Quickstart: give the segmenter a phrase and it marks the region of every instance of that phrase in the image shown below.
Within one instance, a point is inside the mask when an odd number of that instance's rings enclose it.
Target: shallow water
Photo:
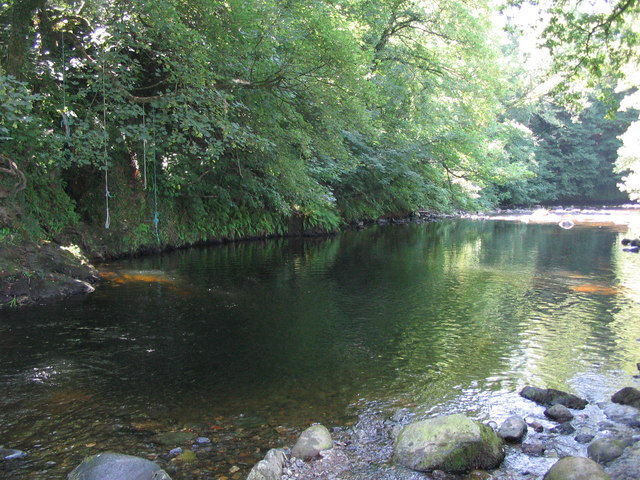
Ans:
[[[406,407],[417,415],[460,410],[482,420],[500,420],[530,408],[516,394],[526,384],[565,389],[597,402],[627,383],[640,357],[640,256],[622,252],[620,227],[590,226],[564,230],[555,225],[529,225],[500,221],[445,220],[429,224],[381,226],[324,239],[271,240],[209,247],[102,265],[104,281],[95,293],[54,304],[0,312],[0,446],[28,451],[28,459],[1,463],[0,472],[7,478],[63,478],[87,454],[110,450],[156,458],[176,480],[191,478],[241,478],[269,447],[290,445],[299,430],[316,421],[333,427],[349,425],[372,406],[389,412]],[[171,447],[157,444],[154,434],[181,429],[212,439],[210,446],[198,449],[195,463],[183,463],[163,457]]]

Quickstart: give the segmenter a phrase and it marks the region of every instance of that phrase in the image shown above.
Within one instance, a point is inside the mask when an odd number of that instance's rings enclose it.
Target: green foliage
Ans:
[[[497,188],[499,198],[502,204],[521,205],[565,203],[580,204],[607,203],[623,203],[627,197],[619,192],[617,186],[621,178],[614,171],[614,165],[621,142],[618,138],[638,116],[638,111],[619,112],[615,118],[608,118],[609,105],[592,97],[590,106],[577,117],[572,115],[566,107],[543,101],[531,115],[529,125],[536,139],[535,158],[531,164],[532,177]]]
[[[82,220],[100,231],[121,251],[158,242],[153,219],[159,212],[159,242],[182,245],[214,238],[232,238],[287,233],[292,217],[305,229],[334,230],[346,221],[405,214],[422,208],[443,211],[478,207],[483,201],[478,192],[526,175],[526,132],[499,118],[509,85],[500,68],[488,2],[443,0],[428,4],[416,0],[284,2],[272,0],[178,0],[140,1],[10,0],[1,6],[2,42],[18,31],[24,41],[12,43],[10,55],[0,60],[3,69],[20,77],[0,77],[0,92],[3,100],[0,133],[6,143],[5,152],[20,166],[29,180],[20,200],[29,230],[52,238]],[[112,223],[109,232],[104,231],[107,199]]]

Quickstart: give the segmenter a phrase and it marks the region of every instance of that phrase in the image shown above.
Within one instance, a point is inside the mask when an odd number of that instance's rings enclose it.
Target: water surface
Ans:
[[[619,229],[580,226],[567,231],[555,225],[529,225],[500,221],[447,220],[421,225],[382,226],[323,239],[290,239],[240,243],[187,250],[100,266],[105,280],[95,293],[48,305],[0,312],[0,445],[28,451],[29,459],[0,466],[6,478],[62,478],[86,455],[107,449],[155,458],[170,449],[153,441],[156,433],[184,429],[213,440],[208,450],[199,451],[197,463],[186,465],[159,457],[174,479],[240,477],[271,447],[290,444],[299,430],[316,421],[335,427],[353,424],[359,412],[373,404],[389,411],[405,407],[424,412],[462,411],[482,420],[500,420],[522,407],[516,393],[526,384],[565,389],[596,401],[626,383],[640,357],[640,256],[621,252]]]

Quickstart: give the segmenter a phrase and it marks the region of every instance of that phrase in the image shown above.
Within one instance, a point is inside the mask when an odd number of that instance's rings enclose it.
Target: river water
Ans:
[[[28,458],[0,463],[0,477],[44,479],[62,478],[87,455],[109,450],[156,459],[175,480],[213,478],[241,479],[268,448],[291,445],[301,430],[317,421],[331,427],[347,427],[372,408],[392,414],[400,408],[424,413],[460,411],[484,421],[502,419],[525,408],[517,393],[524,385],[558,388],[598,401],[629,382],[640,356],[640,256],[621,251],[625,227],[590,225],[564,229],[555,224],[524,224],[519,222],[451,219],[424,224],[378,226],[329,238],[267,240],[198,248],[102,265],[103,282],[95,293],[47,305],[0,312],[0,446],[27,451]],[[182,431],[211,440],[196,447],[196,462],[182,462],[166,455],[175,444],[159,442],[159,433]]]

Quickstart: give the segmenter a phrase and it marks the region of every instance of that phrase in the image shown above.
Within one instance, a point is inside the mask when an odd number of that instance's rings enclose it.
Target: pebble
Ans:
[[[207,444],[211,443],[211,440],[209,438],[205,437],[199,437],[196,439],[196,443],[199,444]]]
[[[586,444],[592,441],[595,437],[595,435],[582,433],[577,435],[574,439],[577,443],[584,444]]]
[[[183,453],[183,449],[181,447],[177,447],[170,450],[169,453],[170,456],[175,456],[180,454]]]
[[[575,428],[569,423],[571,422],[565,422],[551,429],[550,432],[555,433],[557,433],[563,435],[567,435],[575,433]]]
[[[5,460],[13,460],[23,458],[27,456],[27,453],[23,451],[14,449],[8,449],[0,448],[0,459]]]

